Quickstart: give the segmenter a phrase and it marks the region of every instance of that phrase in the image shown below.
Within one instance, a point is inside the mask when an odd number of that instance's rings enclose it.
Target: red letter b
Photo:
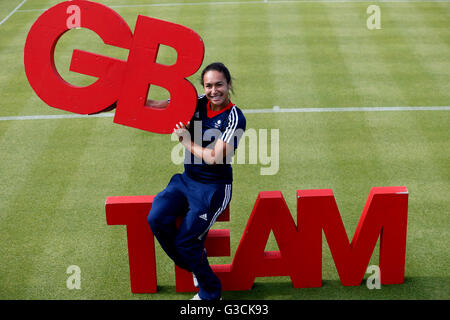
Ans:
[[[194,113],[197,101],[197,94],[193,85],[185,78],[196,72],[202,64],[204,53],[204,47],[201,38],[192,30],[180,25],[144,16],[138,16],[131,49],[127,65],[127,69],[116,111],[114,122],[140,129],[158,133],[171,133],[178,122],[188,123]],[[161,86],[170,92],[170,105],[164,109],[151,108],[146,106],[147,97],[150,84]],[[160,44],[169,46],[177,50],[177,59],[175,65],[167,66],[155,62]]]

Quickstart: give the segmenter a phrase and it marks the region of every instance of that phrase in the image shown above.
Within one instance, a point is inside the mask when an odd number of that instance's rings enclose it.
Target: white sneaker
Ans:
[[[193,282],[195,287],[198,288],[199,287],[197,279],[194,273],[192,273],[193,277]]]
[[[198,293],[194,296],[194,297],[189,300],[204,300],[202,299],[201,299]]]
[[[198,293],[194,296],[194,297],[189,300],[204,300],[202,299],[201,298]],[[222,300],[222,296],[221,298],[218,300]]]

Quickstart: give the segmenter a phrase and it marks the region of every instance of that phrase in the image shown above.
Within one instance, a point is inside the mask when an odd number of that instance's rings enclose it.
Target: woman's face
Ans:
[[[211,102],[212,106],[219,107],[225,107],[229,102],[229,92],[231,88],[231,81],[228,83],[223,73],[215,70],[210,70],[205,73],[203,79],[203,84],[206,97]]]

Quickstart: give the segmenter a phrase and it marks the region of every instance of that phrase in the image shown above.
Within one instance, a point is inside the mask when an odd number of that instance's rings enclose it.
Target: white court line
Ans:
[[[420,3],[425,2],[429,3],[450,2],[450,0],[376,0],[372,1],[368,0],[302,0],[291,0],[293,1],[285,0],[259,0],[255,1],[214,1],[194,2],[180,3],[182,2],[166,3],[136,4],[112,5],[107,7],[114,8],[153,7],[164,7],[187,6],[221,5],[236,5],[259,4],[267,4],[272,5],[276,4],[309,3],[365,3],[369,2],[374,3]],[[39,9],[34,9],[16,10],[19,12],[27,12],[44,11],[49,8],[41,8]]]
[[[28,0],[24,0],[12,11],[0,22],[0,26],[10,18],[13,14],[19,10],[19,8]]]
[[[275,108],[253,109],[242,109],[243,113],[248,114],[279,113],[313,113],[336,112],[375,112],[398,111],[450,111],[450,106],[418,106],[416,107],[371,107],[331,108]],[[0,117],[0,121],[36,120],[66,119],[87,118],[101,118],[114,117],[114,113],[103,113],[91,115],[70,114],[58,115],[40,115],[18,116],[10,116]]]

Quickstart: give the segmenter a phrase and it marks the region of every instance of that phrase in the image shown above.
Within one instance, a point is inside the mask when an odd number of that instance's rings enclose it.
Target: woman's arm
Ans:
[[[224,164],[224,159],[234,151],[233,145],[228,144],[221,139],[217,139],[215,145],[213,149],[208,148],[204,148],[197,144],[192,141],[189,132],[184,125],[180,121],[180,125],[177,124],[174,131],[178,136],[181,144],[191,153],[198,158],[202,159],[205,163],[211,165],[220,164]]]

